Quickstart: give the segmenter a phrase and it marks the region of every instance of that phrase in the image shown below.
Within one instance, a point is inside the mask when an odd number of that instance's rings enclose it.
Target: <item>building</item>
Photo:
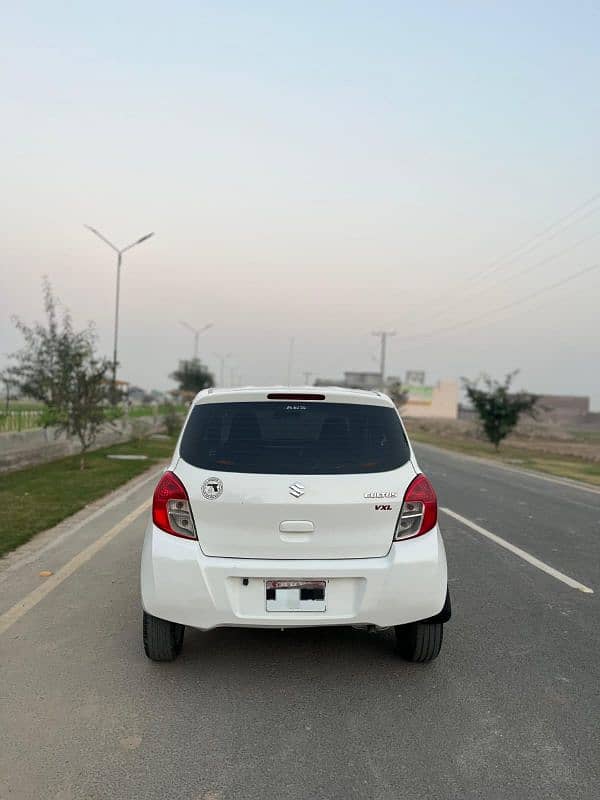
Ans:
[[[318,378],[314,381],[314,386],[337,386],[357,389],[370,390],[377,390],[381,389],[381,374],[378,372],[368,372],[346,371],[343,378],[328,379]]]
[[[441,380],[435,386],[415,385],[404,387],[408,393],[408,400],[401,409],[402,416],[420,418],[457,419],[458,415],[458,405],[459,391],[458,382],[451,380]]]
[[[406,373],[407,380],[401,387],[408,395],[406,403],[401,407],[401,413],[406,417],[457,419],[458,415],[458,401],[459,389],[457,381],[447,380],[440,381],[434,386],[425,386],[425,372],[412,370]],[[381,373],[375,372],[345,371],[343,379],[316,379],[314,386],[340,386],[357,389],[370,390],[381,390]],[[396,377],[390,376],[386,379],[384,390],[393,396],[393,389],[399,385],[401,381]]]
[[[566,425],[576,425],[582,422],[585,422],[590,413],[590,397],[580,396],[539,395],[536,410],[539,420],[545,422],[549,422]]]

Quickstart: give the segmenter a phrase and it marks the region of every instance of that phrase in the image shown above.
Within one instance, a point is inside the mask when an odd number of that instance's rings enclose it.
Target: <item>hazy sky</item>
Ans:
[[[177,321],[215,325],[202,338],[202,356],[216,370],[215,352],[234,354],[230,362],[246,382],[281,382],[286,380],[289,336],[295,337],[294,381],[301,381],[303,370],[334,378],[347,369],[377,370],[374,328],[395,328],[399,334],[390,341],[388,372],[425,369],[430,379],[521,369],[520,384],[533,391],[590,394],[600,409],[600,269],[496,314],[491,312],[600,262],[600,195],[600,118],[600,7],[597,2],[530,3],[274,2],[48,2],[6,4],[0,29],[1,175],[0,354],[12,351],[21,343],[9,316],[41,317],[40,278],[45,272],[79,324],[96,321],[102,351],[111,354],[115,274],[113,253],[82,226],[91,223],[121,246],[152,230],[157,236],[125,256],[122,286],[121,377],[149,388],[172,387],[167,377],[179,358],[191,355],[192,337]],[[590,199],[589,204],[518,253],[514,250]]]

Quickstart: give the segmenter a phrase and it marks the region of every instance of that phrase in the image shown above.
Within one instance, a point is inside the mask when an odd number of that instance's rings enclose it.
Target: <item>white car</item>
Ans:
[[[450,617],[446,557],[438,525],[436,495],[427,477],[420,471],[401,420],[392,400],[379,392],[335,388],[253,388],[201,391],[192,404],[170,465],[156,487],[141,559],[144,648],[150,660],[172,661],[181,651],[185,626],[206,630],[222,626],[277,628],[336,625],[352,625],[374,630],[394,627],[399,654],[412,661],[427,662],[440,654],[444,624]]]

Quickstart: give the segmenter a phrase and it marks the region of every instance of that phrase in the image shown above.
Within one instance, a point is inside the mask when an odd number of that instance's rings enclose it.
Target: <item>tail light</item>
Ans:
[[[154,525],[167,533],[183,538],[196,539],[197,535],[187,493],[182,483],[173,472],[167,471],[163,475],[155,489],[153,497],[152,516]]]
[[[437,522],[437,497],[431,484],[424,474],[418,474],[409,486],[405,494],[394,536],[394,541],[407,539],[422,535],[431,530]]]

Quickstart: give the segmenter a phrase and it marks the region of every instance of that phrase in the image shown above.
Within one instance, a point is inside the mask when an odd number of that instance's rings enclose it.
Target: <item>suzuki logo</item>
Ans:
[[[302,496],[305,491],[305,487],[301,484],[296,482],[289,486],[289,492],[293,497],[298,498]]]

